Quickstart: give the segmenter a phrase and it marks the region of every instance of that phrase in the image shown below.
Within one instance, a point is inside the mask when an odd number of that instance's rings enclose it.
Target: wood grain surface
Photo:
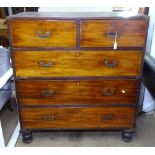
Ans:
[[[136,76],[140,75],[141,66],[141,62],[142,52],[140,51],[127,51],[123,50],[125,51],[15,51],[14,50],[13,55],[16,71],[16,76],[19,77],[54,77],[79,76]],[[112,67],[106,66],[105,62],[107,61],[112,62],[116,62],[115,66]],[[42,63],[46,65],[42,67]],[[50,66],[46,66],[47,63],[47,65],[52,65]]]
[[[104,105],[113,104],[119,105],[120,104],[129,104],[136,105],[137,93],[138,80],[112,80],[108,79],[108,80],[93,80],[87,81],[89,80],[81,81],[63,81],[41,80],[18,80],[16,83],[17,90],[19,98],[19,102],[21,106],[26,105],[54,105],[58,104],[65,105],[76,104],[74,105],[80,104],[84,105],[89,104],[100,104]]]
[[[109,37],[108,38],[107,33],[112,32],[116,32],[118,33],[117,44],[118,47],[143,47],[145,42],[145,36],[147,32],[147,20],[82,20],[80,26],[80,46],[83,47],[113,47],[113,45],[115,40],[113,37]]]
[[[134,125],[135,110],[134,108],[122,107],[106,107],[94,108],[88,107],[84,108],[76,107],[70,107],[64,108],[66,107],[63,107],[59,108],[22,108],[21,111],[22,124],[24,128],[28,129],[35,128],[50,128],[48,129],[61,128],[61,129],[65,128],[69,129],[78,128],[84,129],[85,128],[104,128],[102,129],[111,128],[132,128]]]
[[[26,20],[22,19],[24,20],[17,20],[11,21],[11,32],[12,46],[15,47],[75,47],[76,45],[76,21],[74,20],[66,21],[68,20]]]

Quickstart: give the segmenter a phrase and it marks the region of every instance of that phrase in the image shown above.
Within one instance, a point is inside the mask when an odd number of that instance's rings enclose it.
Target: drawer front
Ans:
[[[147,21],[145,20],[83,20],[82,22],[81,20],[80,46],[83,47],[112,47],[113,49],[113,45],[115,40],[116,34],[117,36],[117,46],[120,47],[143,47],[145,42],[145,37],[147,30]]]
[[[88,81],[89,80],[79,81],[66,81],[34,80],[20,80],[16,81],[16,85],[19,98],[19,103],[22,105],[50,105],[57,104],[62,105],[67,104],[65,105],[74,104],[101,104],[105,105],[114,104],[132,104],[132,105],[136,104],[137,100],[137,93],[138,83],[140,83],[136,80],[125,80],[121,79],[119,80],[101,80],[96,81],[92,80]]]
[[[41,51],[15,51],[14,50],[13,55],[16,71],[16,76],[21,77],[59,77],[64,76],[62,77],[69,76],[135,76],[140,75],[141,66],[141,62],[142,52],[140,51],[78,51]]]
[[[23,128],[31,129],[32,128],[49,128],[54,129],[58,128],[65,129],[72,129],[77,128],[81,129],[88,128],[132,128],[134,125],[135,110],[134,108],[122,107],[115,107],[117,108],[111,107],[101,107],[97,108],[89,107],[82,108],[76,107],[63,107],[59,108],[25,108],[21,109],[21,115]]]
[[[76,21],[72,20],[64,21],[66,20],[14,20],[12,21],[11,22],[11,29],[12,43],[13,47],[75,47],[76,45]]]

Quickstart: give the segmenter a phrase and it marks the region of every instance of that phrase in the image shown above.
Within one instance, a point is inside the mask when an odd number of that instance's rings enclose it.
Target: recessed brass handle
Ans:
[[[102,92],[102,95],[105,96],[113,96],[115,93],[116,89],[114,88],[104,88]]]
[[[112,38],[117,38],[118,36],[118,32],[108,32],[107,35],[107,37]]]
[[[41,32],[43,31],[38,31],[38,37],[44,39],[52,37],[51,36],[51,32],[49,31]]]
[[[52,115],[44,115],[43,118],[45,121],[53,121],[54,120],[54,116]]]
[[[41,92],[43,96],[48,97],[54,96],[54,91],[52,90],[42,90]]]
[[[53,66],[53,62],[51,61],[40,60],[39,62],[38,60],[38,65],[39,63],[40,67],[49,68],[47,67],[52,67]]]
[[[103,121],[108,121],[113,119],[113,115],[111,114],[106,114],[108,115],[103,115],[102,118]]]
[[[113,67],[116,67],[118,63],[118,61],[116,60],[104,60],[103,62],[105,67],[111,67],[109,68]]]

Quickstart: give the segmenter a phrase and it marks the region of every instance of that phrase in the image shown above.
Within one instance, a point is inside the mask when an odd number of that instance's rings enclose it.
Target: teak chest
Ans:
[[[32,13],[25,12],[8,17],[8,24],[10,35],[10,39],[17,97],[23,142],[28,143],[32,141],[32,132],[48,130],[122,130],[122,137],[124,141],[131,141],[133,132],[135,131],[137,110],[139,99],[140,87],[143,65],[147,32],[149,17],[144,15],[139,15],[124,17],[119,13]]]

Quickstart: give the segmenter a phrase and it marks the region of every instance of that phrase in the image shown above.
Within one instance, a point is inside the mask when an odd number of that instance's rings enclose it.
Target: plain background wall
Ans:
[[[146,47],[146,51],[149,53],[155,58],[155,28],[154,30],[155,26],[155,7],[150,7],[149,10],[150,21],[149,24],[148,34]]]
[[[113,9],[113,7],[40,7],[38,11],[41,12],[111,12]]]
[[[113,11],[113,7],[40,7],[38,11],[41,12],[111,12]],[[138,7],[132,7],[132,13],[137,13],[138,11]],[[127,10],[129,10],[130,7],[123,7]]]

